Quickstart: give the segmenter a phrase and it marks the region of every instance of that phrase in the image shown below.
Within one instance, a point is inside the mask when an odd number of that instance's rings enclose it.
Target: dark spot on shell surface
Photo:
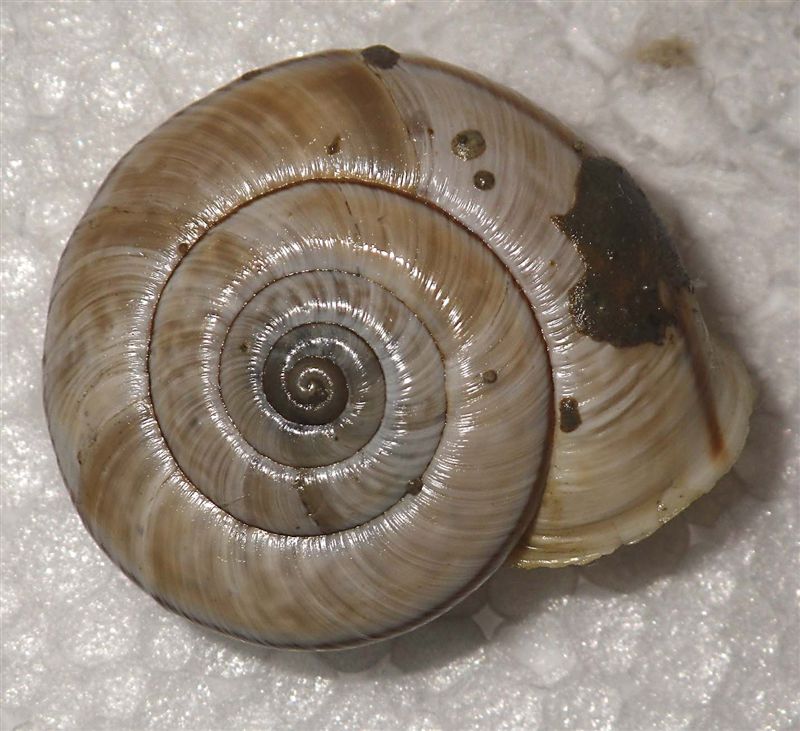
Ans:
[[[332,142],[325,146],[326,151],[328,155],[334,155],[339,153],[341,149],[341,145],[342,139],[341,135],[336,135]]]
[[[573,241],[585,265],[585,276],[571,289],[569,297],[571,314],[578,330],[593,339],[620,347],[629,347],[647,343],[663,344],[667,327],[676,324],[673,306],[678,290],[689,289],[689,280],[673,248],[665,227],[652,209],[644,194],[624,168],[608,158],[590,157],[583,160],[576,184],[575,202],[568,213],[552,217],[555,225]]]
[[[560,430],[567,433],[574,431],[581,425],[582,421],[577,400],[572,397],[565,397],[560,400],[559,406],[560,420]]]
[[[497,382],[497,371],[490,369],[482,373],[482,378],[483,382],[489,384]]]
[[[396,65],[400,57],[399,53],[384,45],[375,45],[362,50],[361,54],[365,61],[371,65],[381,69],[390,69]]]
[[[409,481],[407,487],[407,493],[415,495],[419,493],[423,486],[423,480],[420,478],[416,478]]]
[[[410,117],[407,123],[407,127],[410,135],[413,140],[420,141],[434,137],[434,131],[431,125],[431,121],[428,112],[421,109],[414,112]]]
[[[481,170],[476,172],[473,178],[474,185],[479,190],[491,190],[495,184],[495,176],[490,171]]]
[[[188,253],[189,249],[189,245],[185,243],[182,243],[178,245],[178,250],[181,255],[185,255]]]
[[[483,154],[486,149],[486,142],[481,132],[473,129],[468,129],[462,131],[455,135],[451,143],[452,152],[458,157],[463,160],[468,160],[476,158]]]

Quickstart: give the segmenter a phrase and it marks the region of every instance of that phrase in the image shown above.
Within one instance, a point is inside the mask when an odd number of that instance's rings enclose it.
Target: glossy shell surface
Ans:
[[[111,172],[67,245],[54,285],[45,348],[45,400],[51,433],[66,484],[87,527],[109,556],[159,601],[192,619],[244,639],[281,647],[318,648],[350,646],[398,634],[435,617],[475,588],[508,558],[528,567],[586,562],[647,535],[713,485],[735,460],[746,434],[753,393],[739,358],[710,339],[669,238],[642,194],[622,168],[590,151],[557,122],[514,93],[458,68],[377,48],[327,53],[252,72],[179,113],[134,147]]]

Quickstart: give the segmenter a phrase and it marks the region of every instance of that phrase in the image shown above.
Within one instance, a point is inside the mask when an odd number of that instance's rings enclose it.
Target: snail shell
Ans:
[[[361,52],[330,52],[252,72],[176,115],[133,148],[110,173],[64,251],[53,290],[45,350],[45,404],[57,456],[73,501],[94,538],[130,577],[167,606],[199,622],[245,639],[281,647],[321,648],[353,645],[397,634],[436,616],[476,587],[510,556],[524,566],[582,563],[648,534],[715,483],[743,447],[753,392],[739,358],[708,336],[681,264],[644,196],[622,168],[584,147],[560,124],[515,94],[462,70],[376,46]]]

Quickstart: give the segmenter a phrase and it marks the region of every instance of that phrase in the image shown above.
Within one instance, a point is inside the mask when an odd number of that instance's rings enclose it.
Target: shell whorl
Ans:
[[[414,149],[395,117],[392,99],[370,66],[355,54],[334,54],[279,68],[221,91],[167,123],[130,153],[105,184],[67,249],[54,296],[53,313],[77,309],[71,298],[100,291],[65,328],[51,328],[47,362],[61,365],[48,384],[48,401],[56,409],[80,393],[81,420],[53,438],[70,441],[75,459],[61,462],[77,505],[99,542],[137,581],[180,612],[240,636],[282,646],[335,646],[379,638],[440,612],[501,564],[531,519],[540,494],[550,426],[551,384],[545,349],[533,311],[506,268],[479,237],[416,194]],[[304,381],[327,402],[337,400],[331,411],[315,419],[300,397]],[[98,372],[88,372],[83,362],[59,356],[91,349]],[[481,376],[490,370],[500,375],[492,384]]]
[[[713,347],[686,293],[671,294],[689,307],[677,342],[617,348],[581,333],[570,310],[569,293],[586,272],[585,260],[556,220],[572,209],[583,158],[569,132],[523,100],[466,72],[379,49],[321,54],[252,73],[181,112],[133,148],[110,174],[64,252],[53,292],[45,353],[45,402],[59,464],[78,510],[97,541],[128,574],[162,602],[193,619],[245,639],[283,647],[344,647],[396,634],[441,613],[488,577],[518,545],[522,563],[570,563],[593,557],[646,534],[686,502],[669,491],[702,492],[726,469],[744,439],[750,402],[734,395],[746,378],[736,358],[711,362]],[[689,342],[715,372],[705,385],[714,418],[726,425],[724,454],[711,454],[696,471],[677,450],[663,451],[664,440],[705,441],[703,419],[698,419],[696,366],[687,355]],[[655,490],[645,476],[625,494],[588,492],[586,471],[594,467],[601,488],[619,478],[625,468],[603,456],[611,444],[621,451],[646,426],[641,448],[665,479]],[[566,398],[580,404],[583,427],[555,428]],[[643,421],[621,419],[644,393],[650,401]],[[655,414],[675,400],[684,405],[663,419]],[[532,532],[530,526],[547,485],[542,511]]]

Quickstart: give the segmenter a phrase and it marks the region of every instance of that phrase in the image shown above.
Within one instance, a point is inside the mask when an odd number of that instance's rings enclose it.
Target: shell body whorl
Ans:
[[[624,172],[607,162],[583,184],[591,155],[559,124],[511,92],[457,69],[379,49],[321,54],[253,72],[186,109],[135,146],[112,171],[69,242],[54,285],[45,351],[45,404],[60,467],[77,508],[96,540],[129,575],[162,602],[195,620],[245,639],[283,647],[344,647],[397,634],[439,614],[488,577],[511,554],[523,565],[556,565],[589,560],[646,535],[708,488],[727,470],[744,440],[753,393],[739,360],[710,341],[661,226]],[[611,200],[603,225],[588,225],[584,208],[604,207],[603,194],[619,184],[633,213]],[[611,342],[603,307],[613,307],[637,342]],[[641,258],[635,247],[651,237],[658,269],[618,268]],[[600,230],[614,241],[614,267],[594,257]],[[627,241],[618,218],[638,215],[636,242]],[[627,271],[640,289],[615,285]]]

